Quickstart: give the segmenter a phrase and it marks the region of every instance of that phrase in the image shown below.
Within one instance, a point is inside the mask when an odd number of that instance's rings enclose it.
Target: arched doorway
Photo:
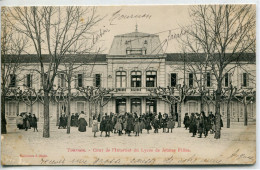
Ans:
[[[139,98],[135,98],[131,99],[131,112],[133,113],[137,113],[137,115],[140,115],[141,113],[141,99]]]

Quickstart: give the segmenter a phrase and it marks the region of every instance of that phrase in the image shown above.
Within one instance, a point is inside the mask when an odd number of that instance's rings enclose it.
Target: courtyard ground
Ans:
[[[42,138],[42,124],[38,124],[39,132],[33,132],[33,128],[26,131],[17,129],[14,125],[7,125],[8,134],[1,135],[1,161],[3,165],[11,165],[15,164],[30,165],[34,164],[43,165],[63,165],[67,164],[78,165],[101,165],[105,164],[109,165],[136,164],[150,165],[155,164],[242,164],[251,164],[255,162],[256,158],[256,127],[254,122],[250,122],[249,126],[243,126],[242,122],[231,123],[231,128],[222,128],[221,133],[221,139],[214,139],[214,134],[211,134],[206,138],[191,137],[191,134],[184,128],[174,128],[172,133],[162,133],[162,128],[156,134],[151,131],[149,135],[145,130],[138,138],[132,134],[130,137],[126,135],[118,136],[118,134],[111,133],[111,137],[100,137],[100,132],[96,133],[98,137],[94,138],[90,128],[87,128],[87,132],[79,132],[76,127],[71,127],[71,134],[66,134],[66,129],[59,129],[53,124],[51,124],[50,131],[50,138]]]

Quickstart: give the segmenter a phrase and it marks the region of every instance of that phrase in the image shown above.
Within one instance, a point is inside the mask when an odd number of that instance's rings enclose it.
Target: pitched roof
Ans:
[[[126,50],[129,49],[140,49],[145,48],[146,50],[146,55],[150,55],[163,54],[163,52],[160,40],[158,35],[145,33],[139,32],[135,31],[137,32],[133,32],[119,35],[114,36],[114,38],[110,49],[108,55],[126,55]]]
[[[72,61],[76,63],[106,63],[106,54],[74,54],[72,55],[66,55],[64,61],[64,62],[68,61]],[[5,58],[1,57],[1,62],[5,62],[10,63],[16,62],[19,60],[20,63],[38,63],[39,61],[39,59],[37,55],[35,54],[24,54],[19,56],[15,55],[9,55],[4,59]],[[45,63],[50,62],[51,57],[49,55],[45,54],[43,55],[42,56],[42,61]]]
[[[226,56],[229,59],[235,62],[235,61],[244,62],[256,62],[256,54],[254,53],[244,53],[240,55],[236,53],[232,55],[231,53],[227,53]],[[192,53],[188,53],[190,54],[185,54],[185,61],[190,62],[201,62],[205,60],[206,59],[206,55],[203,53],[198,54]],[[183,62],[184,60],[184,54],[182,53],[170,53],[166,54],[166,61],[171,62]],[[216,60],[217,58],[217,53],[216,55]]]

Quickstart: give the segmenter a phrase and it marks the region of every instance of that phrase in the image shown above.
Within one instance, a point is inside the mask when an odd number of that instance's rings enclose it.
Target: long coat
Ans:
[[[102,119],[100,125],[100,130],[101,132],[106,130],[106,120],[104,119]]]
[[[81,132],[86,132],[87,120],[86,122],[85,118],[81,117],[83,118],[79,118],[79,125],[78,130]]]
[[[184,122],[183,122],[185,126],[185,128],[188,128],[190,124],[190,120],[189,116],[186,115],[184,118]]]
[[[197,121],[195,116],[191,116],[190,123],[190,125],[189,130],[190,128],[190,133],[196,133],[197,131]]]
[[[133,131],[134,130],[133,119],[132,117],[128,117],[126,121],[127,121],[126,130],[129,131]]]
[[[146,118],[145,123],[145,129],[147,130],[151,130],[152,129],[151,124],[150,118]]]
[[[137,117],[134,123],[134,132],[139,133],[141,130],[140,123],[138,119]]]
[[[36,128],[37,128],[37,118],[36,117],[32,117],[31,123],[31,127]]]

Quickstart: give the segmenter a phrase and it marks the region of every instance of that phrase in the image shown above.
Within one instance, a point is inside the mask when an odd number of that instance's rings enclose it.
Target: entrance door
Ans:
[[[137,115],[140,115],[141,113],[141,99],[139,98],[133,98],[135,99],[131,99],[131,112],[133,113],[137,113]]]
[[[77,102],[77,113],[80,114],[82,110],[83,111],[85,112],[84,107],[84,102]]]
[[[156,107],[156,100],[154,99],[146,99],[146,113],[154,113],[155,112],[156,113],[157,112]]]
[[[124,98],[119,98],[121,99],[116,99],[116,113],[123,114],[126,112],[126,99]]]

